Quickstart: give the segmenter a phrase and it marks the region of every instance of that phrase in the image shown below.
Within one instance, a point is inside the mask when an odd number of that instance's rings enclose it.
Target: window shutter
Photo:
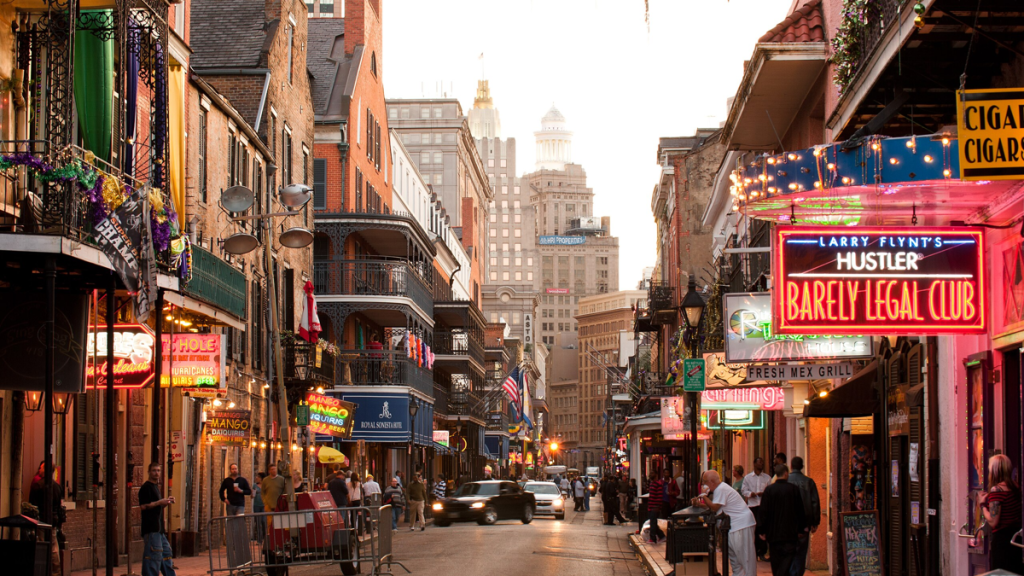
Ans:
[[[326,209],[326,159],[314,159],[314,188],[313,205],[314,209]]]
[[[74,407],[74,500],[79,501],[90,500],[93,496],[93,478],[94,470],[92,452],[95,431],[90,414],[94,413],[97,391],[80,395]]]

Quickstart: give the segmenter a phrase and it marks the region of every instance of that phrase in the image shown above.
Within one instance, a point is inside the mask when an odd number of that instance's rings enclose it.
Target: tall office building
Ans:
[[[489,210],[488,271],[483,290],[483,311],[489,322],[495,323],[503,319],[509,327],[511,336],[519,338],[533,350],[535,310],[538,302],[535,285],[537,257],[534,207],[529,203],[529,196],[516,172],[516,142],[515,138],[501,139],[500,134],[500,117],[491,97],[487,80],[479,80],[473,109],[469,111],[469,124],[494,194]]]
[[[578,331],[575,318],[580,297],[618,291],[618,238],[610,235],[610,217],[594,217],[593,208],[594,192],[587,184],[585,171],[581,165],[572,163],[571,153],[572,135],[562,114],[553,106],[542,120],[542,130],[535,132],[538,153],[537,162],[538,170],[521,178],[523,188],[529,190],[529,201],[534,213],[538,259],[534,271],[534,286],[540,297],[536,331],[540,342],[552,347],[557,333]]]

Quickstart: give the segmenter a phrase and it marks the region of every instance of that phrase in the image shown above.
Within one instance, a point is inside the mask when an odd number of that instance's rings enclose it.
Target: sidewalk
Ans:
[[[667,576],[673,572],[673,566],[665,560],[666,546],[665,542],[654,544],[644,541],[635,533],[628,536],[630,545],[636,553],[647,574],[651,576]],[[757,566],[757,576],[772,576],[770,563],[758,561]],[[829,576],[828,570],[808,570],[806,574],[817,576]],[[698,570],[689,572],[677,570],[677,575],[682,576],[692,574],[707,574]],[[721,558],[719,554],[719,572],[721,572]],[[698,564],[702,567],[706,568],[706,564]]]

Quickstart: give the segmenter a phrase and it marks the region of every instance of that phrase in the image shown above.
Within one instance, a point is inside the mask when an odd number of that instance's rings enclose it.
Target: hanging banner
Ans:
[[[208,413],[206,424],[207,439],[208,443],[216,445],[244,447],[250,442],[250,428],[251,412],[247,410],[213,410]]]
[[[347,439],[351,438],[355,411],[355,404],[334,397],[313,393],[309,393],[306,398],[309,408],[309,428],[312,433],[323,434],[338,438]]]
[[[170,334],[163,334],[162,339],[162,354],[163,358],[161,378],[161,386],[180,388],[194,397],[215,396],[217,391],[226,389],[225,377],[226,359],[223,353],[223,334],[173,334],[173,342]]]
[[[872,338],[868,336],[844,336],[827,333],[816,335],[796,335],[782,336],[772,331],[772,295],[768,292],[758,293],[734,293],[724,295],[724,316],[726,320],[725,339],[725,360],[729,363],[808,361],[852,358],[868,358],[874,355]]]
[[[147,386],[155,379],[154,357],[155,353],[155,337],[148,326],[140,324],[116,324],[114,335],[114,385],[116,389],[135,389]],[[98,326],[94,331],[90,331],[86,345],[87,360],[86,371],[87,388],[96,389],[96,375],[99,375],[100,388],[105,388],[107,369],[107,339],[106,326]],[[97,352],[98,360],[92,355],[95,346]]]
[[[960,180],[1015,180],[1024,179],[1024,88],[966,90],[957,92],[957,116],[960,176]]]
[[[150,244],[148,231],[149,213],[147,202],[138,193],[134,193],[127,199],[103,221],[93,227],[93,235],[100,247],[106,255],[128,291],[134,295],[136,317],[144,322],[148,317],[152,307],[150,279],[156,275],[149,268],[152,264],[152,260],[146,251],[146,243]]]
[[[923,335],[984,333],[986,329],[986,283],[982,229],[962,227],[850,227],[778,226],[773,235],[773,271],[777,279],[773,297],[773,327],[778,334]]]

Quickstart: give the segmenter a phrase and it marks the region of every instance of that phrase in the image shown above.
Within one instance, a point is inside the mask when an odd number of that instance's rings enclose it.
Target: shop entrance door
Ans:
[[[969,576],[975,576],[989,571],[989,544],[980,531],[984,521],[978,502],[978,495],[987,489],[987,459],[993,445],[993,408],[992,387],[988,377],[991,372],[991,358],[988,351],[969,356],[965,362],[967,381],[967,416],[968,456],[967,479],[968,494],[967,503],[967,521],[961,535],[979,534],[977,546],[968,546]],[[970,543],[969,539],[961,538],[961,542]]]

